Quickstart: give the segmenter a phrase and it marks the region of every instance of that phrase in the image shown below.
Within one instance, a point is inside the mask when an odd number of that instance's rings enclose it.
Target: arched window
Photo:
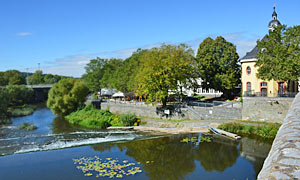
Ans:
[[[247,84],[247,91],[251,91],[251,82],[247,82],[246,86]]]
[[[251,73],[251,68],[248,66],[246,69],[246,72],[249,76]]]

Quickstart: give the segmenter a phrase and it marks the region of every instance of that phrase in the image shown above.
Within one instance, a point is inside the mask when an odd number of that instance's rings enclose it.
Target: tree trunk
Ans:
[[[168,99],[167,95],[166,97],[162,99],[162,106],[165,107],[166,107],[167,103],[167,97]]]

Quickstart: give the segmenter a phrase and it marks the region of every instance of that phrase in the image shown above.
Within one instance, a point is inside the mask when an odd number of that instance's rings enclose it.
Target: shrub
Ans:
[[[219,125],[218,128],[226,131],[235,133],[240,134],[246,134],[260,136],[264,138],[275,138],[275,137],[280,126],[280,124],[278,123],[267,123],[263,125],[259,126],[243,125],[244,124],[234,123],[226,123]]]
[[[27,131],[31,131],[37,129],[37,127],[35,125],[31,124],[24,122],[26,123],[22,123],[24,124],[20,126],[19,129],[22,129]]]
[[[84,126],[90,128],[100,128],[102,129],[111,126],[111,122],[114,118],[112,113],[106,110],[99,110],[95,108],[91,105],[88,105],[83,109],[72,113],[65,117],[71,124],[78,124],[76,125]]]
[[[121,123],[125,126],[133,126],[134,124],[137,120],[137,116],[135,114],[131,113],[128,113],[120,115],[120,119],[119,117]]]
[[[47,106],[51,109],[54,114],[59,115],[67,115],[77,110],[84,102],[88,93],[88,89],[84,83],[81,80],[68,78],[69,79],[63,79],[53,85],[53,86],[50,90],[48,95]]]
[[[9,101],[8,94],[5,88],[0,88],[0,124],[6,124],[10,123],[10,120],[7,112],[8,108]]]
[[[34,95],[33,89],[29,88],[28,88],[24,85],[10,85],[6,87],[6,90],[8,94],[9,98],[9,106],[16,106],[31,103],[33,102],[33,93]]]

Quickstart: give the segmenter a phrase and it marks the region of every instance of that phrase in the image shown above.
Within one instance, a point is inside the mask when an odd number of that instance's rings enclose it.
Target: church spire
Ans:
[[[273,7],[274,10],[272,15],[272,19],[275,20],[277,20],[277,14],[275,8],[276,8],[275,3]]]
[[[281,25],[278,19],[277,18],[277,14],[275,8],[276,8],[274,4],[272,16],[272,20],[270,21],[268,26],[269,30],[269,31],[273,31],[275,27],[279,26],[280,25]]]

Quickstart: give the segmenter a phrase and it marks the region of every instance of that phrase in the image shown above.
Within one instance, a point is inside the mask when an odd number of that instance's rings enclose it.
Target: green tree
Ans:
[[[0,72],[0,86],[6,86],[8,84],[6,79],[5,78],[5,73],[4,72]]]
[[[81,107],[85,101],[86,97],[88,94],[88,88],[84,83],[82,80],[68,78],[70,79],[63,79],[53,85],[48,94],[47,107],[49,107],[54,114],[59,115],[67,115]]]
[[[137,51],[133,52],[132,56],[124,60],[121,66],[114,71],[112,83],[112,87],[117,90],[123,92],[127,92],[134,91],[136,84],[135,77],[139,68],[140,60],[143,55],[147,50],[143,50],[139,49]]]
[[[269,31],[265,38],[257,41],[258,50],[256,66],[258,69],[257,77],[266,80],[271,80],[273,79],[277,81],[281,80],[286,81],[292,80],[297,81],[300,76],[300,26],[295,26],[287,28],[284,26],[277,26],[273,31]]]
[[[56,80],[54,79],[54,75],[50,74],[46,74],[43,79],[43,82],[46,84],[52,84],[56,83]]]
[[[200,71],[200,77],[203,81],[201,85],[203,88],[207,89],[211,88],[220,91],[224,93],[225,97],[229,98],[233,96],[233,91],[240,82],[240,66],[238,62],[239,57],[236,51],[236,47],[231,43],[226,41],[222,36],[218,36],[215,40],[209,37],[204,40],[200,45],[198,49],[196,59],[198,63],[199,73]]]
[[[101,89],[100,84],[101,86],[100,81],[102,79],[104,72],[104,70],[103,69],[105,64],[107,63],[107,59],[102,59],[98,57],[96,59],[92,59],[85,67],[86,72],[87,73],[82,76],[86,84],[90,90],[91,91],[100,91]]]
[[[120,59],[110,58],[106,63],[103,68],[104,73],[102,79],[100,81],[102,89],[103,88],[107,88],[111,89],[115,88],[115,82],[116,80],[115,75],[116,70],[122,67],[122,63],[123,63],[122,59]]]
[[[192,49],[183,44],[177,46],[173,45],[167,45],[163,44],[160,48],[153,48],[143,53],[138,71],[135,77],[135,81],[137,82],[136,92],[140,95],[147,95],[147,99],[150,101],[155,101],[160,100],[162,103],[165,107],[168,100],[169,93],[173,92],[177,93],[179,85],[185,86],[185,82],[190,76],[190,74],[193,70],[194,60],[193,53]]]
[[[28,88],[24,85],[8,85],[6,88],[9,98],[9,106],[16,106],[25,104],[32,103],[34,93],[32,88]]]
[[[4,71],[4,76],[3,76],[5,84],[8,85],[17,85],[26,84],[26,82],[25,78],[19,71],[15,70],[9,70],[5,72]]]
[[[9,117],[7,112],[9,103],[9,95],[6,89],[7,88],[1,87],[0,88],[0,100],[1,98],[0,105],[0,124],[3,124],[9,122]]]
[[[40,70],[36,70],[34,74],[28,77],[27,76],[28,82],[29,84],[33,85],[42,84],[44,83],[43,72]]]

